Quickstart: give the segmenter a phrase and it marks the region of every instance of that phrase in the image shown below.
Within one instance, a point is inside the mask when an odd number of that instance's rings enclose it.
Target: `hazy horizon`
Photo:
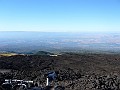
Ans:
[[[0,47],[0,51],[12,51],[21,53],[23,52],[27,53],[28,52],[43,51],[57,51],[61,52],[68,51],[73,51],[77,52],[86,50],[91,51],[101,51],[106,52],[104,51],[111,52],[119,52],[120,50],[120,33],[86,33],[82,33],[60,32],[62,33],[56,32],[0,32],[0,43],[1,41]]]

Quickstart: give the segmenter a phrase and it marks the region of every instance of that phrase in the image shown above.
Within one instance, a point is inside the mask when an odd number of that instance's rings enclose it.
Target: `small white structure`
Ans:
[[[49,78],[47,78],[46,86],[49,86],[50,82],[49,84]]]
[[[57,55],[51,55],[49,56],[55,57],[59,56]]]

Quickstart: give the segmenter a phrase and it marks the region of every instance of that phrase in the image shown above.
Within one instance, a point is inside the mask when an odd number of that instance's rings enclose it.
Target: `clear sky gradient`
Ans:
[[[52,32],[94,32],[98,31],[112,32],[116,32],[120,31],[120,0],[0,0],[0,31],[33,31]]]

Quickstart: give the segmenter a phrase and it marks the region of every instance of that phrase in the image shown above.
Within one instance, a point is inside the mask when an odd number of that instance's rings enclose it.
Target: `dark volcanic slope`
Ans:
[[[120,55],[116,55],[92,54],[85,54],[87,55],[81,54],[64,54],[64,55],[56,57],[44,56],[18,56],[4,57],[0,57],[0,68],[3,69],[11,69],[13,70],[13,74],[14,78],[31,80],[38,81],[43,84],[44,82],[45,84],[45,80],[44,73],[45,75],[48,71],[52,71],[54,70],[59,72],[58,77],[59,85],[60,83],[60,82],[64,80],[64,85],[68,88],[69,88],[68,90],[70,90],[69,84],[70,86],[70,83],[68,82],[66,84],[66,81],[69,81],[71,80],[75,82],[75,85],[78,84],[78,82],[75,81],[77,80],[81,80],[87,75],[96,75],[100,76],[107,75],[105,76],[112,75],[117,75],[119,78],[120,72]],[[79,90],[78,88],[83,87],[78,85],[79,86],[74,86],[77,88],[75,89],[74,87],[74,90]],[[80,81],[79,83],[80,84]]]

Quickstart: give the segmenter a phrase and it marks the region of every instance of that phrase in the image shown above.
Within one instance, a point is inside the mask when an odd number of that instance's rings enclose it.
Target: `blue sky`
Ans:
[[[119,32],[120,30],[120,0],[0,0],[0,31],[32,31],[51,32]]]

